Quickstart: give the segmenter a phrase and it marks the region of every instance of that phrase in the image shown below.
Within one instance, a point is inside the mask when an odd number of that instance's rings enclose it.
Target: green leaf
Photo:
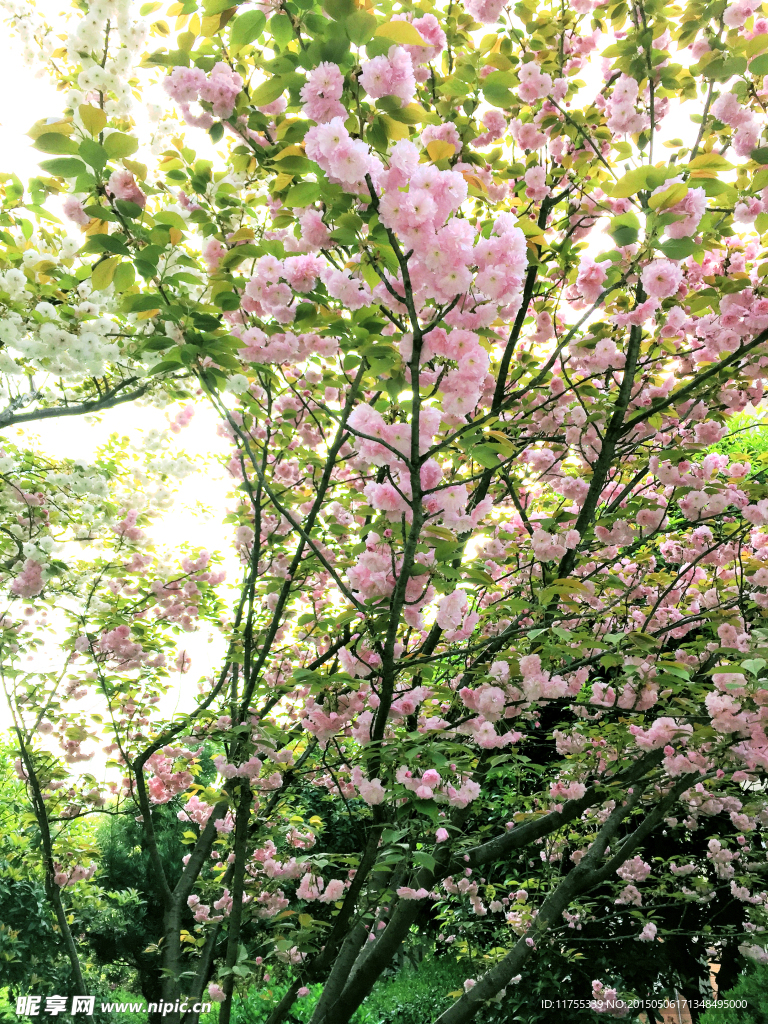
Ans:
[[[752,159],[761,164],[768,164],[768,147],[760,147],[752,151],[750,155]],[[45,166],[42,163],[41,166]]]
[[[514,87],[516,81],[516,77],[511,71],[493,71],[483,79],[483,85],[500,85],[506,88]]]
[[[348,38],[354,45],[359,46],[363,45],[373,38],[377,23],[376,17],[365,11],[356,11],[346,19],[344,27]]]
[[[300,207],[305,207],[314,203],[321,197],[322,193],[320,185],[315,182],[308,181],[302,182],[290,188],[284,200],[284,205],[291,208]]]
[[[177,359],[166,359],[155,365],[149,372],[150,376],[159,374],[170,371],[174,371],[180,369],[183,364]]]
[[[741,667],[746,669],[751,675],[757,676],[761,669],[765,667],[766,663],[764,659],[758,658],[744,661],[741,663]]]
[[[90,139],[85,139],[80,143],[79,150],[80,154],[83,158],[94,170],[99,171],[103,169],[106,164],[108,157],[105,148],[98,143]]]
[[[84,208],[86,214],[90,217],[99,220],[119,223],[119,218],[117,214],[107,206],[91,205]]]
[[[322,8],[335,20],[340,21],[349,17],[355,13],[357,9],[355,0],[323,0]]]
[[[155,215],[155,222],[159,224],[165,224],[183,231],[187,230],[187,225],[182,217],[177,213],[170,211],[162,211]]]
[[[612,219],[610,223],[609,233],[614,240],[617,246],[621,247],[633,244],[637,241],[639,230],[639,222],[636,216],[630,212],[621,215]]]
[[[482,90],[486,100],[494,106],[502,107],[509,107],[516,99],[510,90],[515,82],[515,78],[510,72],[496,71],[489,74],[483,81]]]
[[[490,574],[483,570],[475,568],[473,568],[466,571],[465,575],[465,579],[471,582],[480,583],[484,585],[495,586],[495,582]]]
[[[159,293],[145,293],[144,294],[130,295],[126,296],[123,302],[123,306],[126,312],[138,312],[161,308],[167,304]]]
[[[204,12],[206,16],[211,17],[230,9],[236,5],[237,0],[209,0],[204,6]]]
[[[122,255],[130,255],[129,251],[126,245],[118,236],[102,234],[97,234],[90,237],[85,245],[80,252],[88,253],[109,252]]]
[[[239,308],[240,304],[239,296],[235,292],[227,291],[222,291],[217,294],[213,300],[215,305],[225,311],[232,311]]]
[[[139,205],[128,200],[116,200],[115,205],[120,214],[127,219],[136,219],[142,216],[144,210]]]
[[[72,157],[63,157],[61,158],[40,162],[40,168],[55,176],[62,177],[75,177],[86,173],[86,166],[79,160]]]
[[[490,86],[484,89],[485,100],[493,106],[505,109],[513,105],[515,101],[515,96],[511,91],[500,86]]]
[[[141,66],[163,66],[167,67],[184,66],[188,67],[190,64],[190,57],[188,52],[184,50],[174,50],[166,53],[161,50],[150,55],[143,61]]]
[[[236,18],[232,23],[231,27],[230,42],[232,46],[245,46],[256,40],[266,26],[266,19],[262,11],[252,10],[244,13]]]
[[[698,179],[693,183],[698,187],[703,187],[707,197],[722,197],[722,202],[735,204],[738,200],[738,192],[733,186],[715,177]]]
[[[112,283],[116,292],[124,292],[131,288],[135,281],[135,271],[132,264],[126,262],[118,265],[115,271]]]
[[[266,81],[256,88],[251,95],[251,102],[254,107],[267,106],[279,97],[280,97],[287,87],[286,80],[287,76],[277,76]]]
[[[428,574],[433,571],[431,568],[422,564],[418,563],[414,563],[409,571],[409,576],[419,576]]]
[[[729,78],[743,74],[747,67],[747,62],[746,58],[739,56],[733,56],[726,58],[716,58],[707,64],[703,71],[704,77],[715,81],[726,82]]]
[[[47,132],[38,137],[33,146],[40,151],[45,153],[56,154],[74,154],[78,152],[78,146],[75,140],[68,136],[61,133],[53,132]]]
[[[301,174],[309,172],[312,168],[312,164],[307,158],[296,155],[290,155],[280,159],[278,166],[280,170],[292,174]]]
[[[702,248],[695,243],[692,238],[686,237],[683,238],[670,240],[657,247],[670,259],[675,260],[681,260],[698,252],[702,252]]]
[[[115,159],[121,158],[130,155],[135,152],[138,147],[138,141],[134,137],[118,132],[109,135],[104,142],[104,147],[109,157]]]
[[[324,40],[321,44],[320,49],[320,54],[323,60],[338,64],[342,62],[346,53],[349,51],[349,41],[345,34],[338,33],[329,39]]]
[[[471,458],[485,468],[492,469],[497,469],[499,466],[499,450],[493,446],[485,444],[479,444],[471,447],[468,451]]]
[[[749,65],[749,72],[754,75],[759,76],[764,76],[768,74],[768,53],[766,53],[754,58]]]
[[[282,50],[284,49],[293,38],[294,32],[290,18],[285,14],[279,14],[272,17],[269,22],[269,30],[274,40]]]

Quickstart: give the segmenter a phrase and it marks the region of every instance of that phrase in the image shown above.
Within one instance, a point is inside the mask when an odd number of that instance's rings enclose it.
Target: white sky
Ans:
[[[23,181],[38,172],[37,161],[45,158],[32,148],[31,140],[25,135],[38,119],[61,114],[62,98],[48,77],[36,78],[30,68],[22,62],[19,42],[8,33],[7,27],[2,25],[3,40],[0,44],[0,86],[4,100],[0,113],[0,172],[15,172]]]

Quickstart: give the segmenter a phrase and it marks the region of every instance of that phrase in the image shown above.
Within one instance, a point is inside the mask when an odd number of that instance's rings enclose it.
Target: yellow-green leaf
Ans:
[[[253,106],[267,106],[281,96],[286,87],[285,81],[281,76],[277,76],[264,82],[254,90],[251,96],[251,102]]]
[[[635,194],[642,189],[646,187],[646,180],[647,168],[641,167],[630,171],[610,187],[610,194],[612,198],[628,198]]]
[[[145,180],[147,176],[147,166],[140,162],[123,158],[123,164],[125,168],[131,171],[138,180]]]
[[[516,223],[516,226],[522,230],[526,237],[532,238],[541,236],[542,232],[542,228],[534,221],[528,218],[519,218]]]
[[[451,143],[441,140],[433,140],[427,144],[427,151],[431,160],[435,162],[442,160],[448,159],[456,153],[456,147]]]
[[[120,264],[116,269],[113,279],[113,286],[116,292],[121,293],[126,291],[133,287],[135,280],[135,270],[132,263],[126,262]]]
[[[712,152],[697,155],[688,165],[692,171],[705,170],[725,171],[733,169],[733,165],[718,153]]]
[[[673,184],[662,192],[652,196],[649,201],[649,205],[651,209],[655,210],[659,209],[664,210],[674,206],[683,200],[687,195],[689,190],[687,184],[680,182]]]
[[[92,287],[96,290],[101,290],[105,289],[112,283],[117,267],[120,262],[120,256],[112,256],[100,262],[93,268],[91,276]]]
[[[104,146],[110,158],[120,158],[128,156],[135,152],[138,147],[138,141],[134,137],[118,132],[114,132],[107,137],[104,141]]]
[[[51,132],[40,135],[34,142],[34,148],[44,153],[53,154],[73,154],[78,153],[78,146],[74,139],[65,134],[57,132]]]
[[[409,137],[409,131],[406,124],[393,118],[387,114],[380,114],[380,119],[384,127],[388,140],[395,141]]]
[[[105,128],[107,122],[107,117],[103,110],[97,107],[87,104],[81,104],[78,109],[80,117],[85,127],[93,137],[97,135]]]
[[[747,42],[745,49],[745,53],[748,58],[761,53],[768,49],[768,34],[761,34],[754,37]]]
[[[74,128],[71,118],[64,118],[56,120],[44,118],[36,122],[27,134],[31,138],[35,140],[45,133],[59,133],[68,135],[72,133]]]
[[[375,30],[375,36],[393,40],[394,42],[406,45],[427,46],[429,45],[412,24],[406,21],[397,20],[384,23]]]
[[[428,112],[418,104],[412,103],[401,108],[391,110],[387,112],[389,116],[402,123],[408,125],[415,125],[425,121],[429,120]]]

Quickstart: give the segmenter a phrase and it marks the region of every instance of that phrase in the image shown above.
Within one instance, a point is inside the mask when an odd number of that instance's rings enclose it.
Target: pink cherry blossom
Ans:
[[[337,65],[326,61],[313,68],[308,77],[307,82],[301,89],[301,97],[304,103],[303,112],[307,118],[318,123],[328,122],[337,117],[344,119],[345,107],[339,102],[343,91],[344,79]]]
[[[112,172],[106,186],[108,194],[117,199],[132,202],[143,209],[146,205],[147,197],[141,190],[136,182],[133,173],[126,169],[120,169]]]
[[[414,99],[416,87],[411,56],[403,46],[391,46],[387,56],[379,56],[363,63],[359,81],[361,85],[372,99],[390,95],[400,98],[404,106],[408,104]]]
[[[667,259],[656,259],[643,268],[641,278],[643,286],[648,295],[654,298],[661,299],[666,298],[674,294],[678,289],[682,280],[682,270],[678,265]]]

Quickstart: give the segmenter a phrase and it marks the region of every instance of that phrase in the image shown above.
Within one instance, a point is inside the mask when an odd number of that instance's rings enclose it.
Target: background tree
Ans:
[[[162,554],[150,542],[168,463],[150,459],[139,478],[126,440],[110,440],[89,471],[89,511],[77,496],[81,470],[11,446],[4,457],[5,548],[2,668],[24,783],[41,837],[45,887],[78,990],[85,986],[65,910],[68,887],[97,867],[73,825],[84,816],[135,811],[163,916],[158,950],[169,1022],[196,1020],[190,1005],[208,993],[229,1023],[235,992],[276,975],[287,985],[268,1022],[278,1024],[319,984],[311,1024],[350,1022],[415,933],[433,929],[435,903],[450,914],[496,915],[498,941],[438,1023],[459,1024],[489,1012],[540,958],[555,957],[572,922],[653,944],[670,900],[698,908],[723,891],[744,907],[717,924],[716,943],[763,961],[765,808],[768,498],[762,467],[715,450],[734,415],[763,400],[768,322],[760,233],[768,226],[762,91],[768,23],[750,2],[681,9],[653,3],[549,5],[292,3],[252,9],[189,1],[142,27],[125,4],[95,4],[72,20],[63,45],[51,28],[22,11],[13,20],[61,82],[66,114],[32,128],[44,175],[24,189],[7,179],[3,325],[10,419],[102,408],[126,398],[184,399],[169,428],[180,432],[197,405],[210,409],[229,445],[231,547],[242,570],[230,592],[209,550]],[[204,621],[218,625],[226,652],[214,671],[190,689],[183,636]],[[322,818],[301,811],[307,786],[333,795],[356,843],[322,848]],[[190,130],[167,118],[140,139],[134,103],[156,78]],[[110,784],[76,769],[92,739],[108,741]],[[66,240],[44,205],[57,195],[80,240]],[[611,978],[595,979],[584,997],[613,1012]],[[602,82],[579,79],[597,46],[606,62]],[[184,827],[175,864],[169,852],[171,803]],[[48,667],[34,660],[47,634],[62,656]],[[604,925],[595,910],[609,900],[623,909]],[[201,775],[210,749],[217,776]]]

